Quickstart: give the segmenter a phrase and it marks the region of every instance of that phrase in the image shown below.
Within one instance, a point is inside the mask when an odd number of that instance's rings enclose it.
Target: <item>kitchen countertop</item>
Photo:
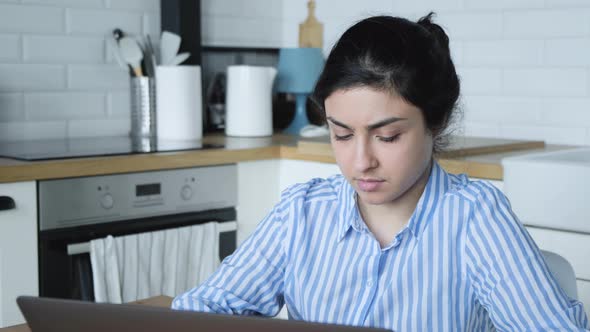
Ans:
[[[327,137],[308,139],[287,135],[274,135],[270,137],[250,138],[227,137],[222,135],[208,135],[203,138],[203,143],[224,144],[223,148],[216,149],[194,150],[97,157],[77,158],[30,162],[4,158],[0,158],[0,183],[40,180],[158,170],[224,164],[246,161],[273,159],[291,159],[331,163],[335,162]],[[472,177],[503,180],[501,161],[506,156],[525,153],[568,148],[568,146],[546,145],[542,142],[537,142],[469,137],[455,137],[451,142],[449,151],[438,156],[437,159],[443,168],[452,173],[466,173]]]

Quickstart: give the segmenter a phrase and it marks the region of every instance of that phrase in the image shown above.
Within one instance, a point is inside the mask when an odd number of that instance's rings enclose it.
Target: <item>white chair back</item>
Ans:
[[[578,298],[577,289],[576,278],[574,270],[571,264],[562,256],[553,252],[541,250],[542,253],[550,271],[553,275],[559,285],[565,292],[570,298],[576,299]]]

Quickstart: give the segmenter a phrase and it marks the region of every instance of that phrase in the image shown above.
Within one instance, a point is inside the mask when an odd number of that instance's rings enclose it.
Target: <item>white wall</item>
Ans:
[[[550,143],[590,145],[590,1],[584,0],[376,0],[317,0],[317,18],[324,23],[324,47],[327,52],[341,33],[358,19],[375,14],[391,14],[416,19],[433,9],[439,15],[436,19],[450,34],[452,51],[462,82],[463,93],[462,102],[464,112],[463,134],[477,136],[545,140]],[[216,27],[216,34],[205,28],[210,34],[203,41],[217,45],[247,42],[264,46],[292,47],[297,45],[298,24],[306,17],[306,0],[203,0],[207,24]],[[223,38],[217,38],[217,34],[223,34]]]
[[[159,0],[0,0],[0,140],[59,138],[71,136],[126,135],[129,130],[129,79],[127,73],[115,64],[106,45],[105,38],[115,26],[134,34],[144,34],[159,35],[160,27]]]
[[[550,143],[590,144],[590,1],[584,0],[333,0],[317,0],[317,18],[324,23],[325,52],[351,23],[369,15],[390,13],[415,19],[431,10],[438,12],[437,21],[447,29],[452,41],[452,52],[462,81],[464,118],[463,133],[468,135],[528,139],[543,139]],[[105,46],[104,37],[115,25],[135,33],[158,35],[159,27],[159,0],[0,0],[0,127],[0,140],[93,135],[124,135],[129,129],[128,77],[113,62]],[[204,45],[222,46],[292,47],[297,45],[298,24],[306,18],[307,0],[202,0]]]

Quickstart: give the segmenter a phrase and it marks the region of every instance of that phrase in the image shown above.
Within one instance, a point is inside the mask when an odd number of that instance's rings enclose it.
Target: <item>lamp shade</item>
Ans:
[[[276,87],[278,92],[295,93],[310,93],[312,90],[323,68],[324,62],[322,51],[320,48],[282,48],[279,53],[279,58],[277,80]]]

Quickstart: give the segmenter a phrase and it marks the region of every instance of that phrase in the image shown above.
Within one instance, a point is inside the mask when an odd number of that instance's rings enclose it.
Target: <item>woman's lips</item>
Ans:
[[[373,179],[357,179],[357,183],[360,190],[367,192],[377,191],[379,188],[384,182],[383,180]]]

